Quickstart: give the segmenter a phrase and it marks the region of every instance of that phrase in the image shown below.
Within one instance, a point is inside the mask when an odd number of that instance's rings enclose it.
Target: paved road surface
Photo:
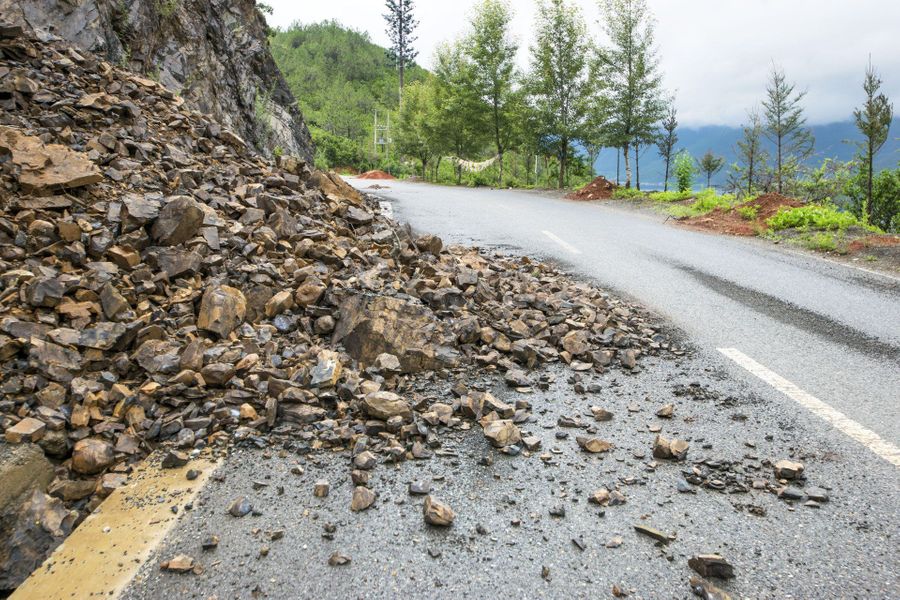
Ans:
[[[896,446],[900,445],[900,280],[781,249],[763,241],[722,236],[693,231],[663,223],[661,217],[597,203],[575,202],[528,192],[444,187],[389,181],[390,190],[367,190],[371,182],[351,180],[355,186],[390,200],[396,218],[421,231],[438,234],[448,242],[489,246],[510,246],[529,254],[555,259],[573,271],[632,297],[681,328],[700,347],[737,349]]]
[[[900,589],[900,486],[891,448],[898,440],[898,289],[895,281],[744,240],[693,233],[662,224],[658,218],[591,204],[577,204],[526,193],[454,189],[395,183],[384,194],[398,217],[450,241],[509,247],[565,262],[572,270],[636,298],[684,330],[696,351],[681,359],[645,359],[636,377],[617,370],[586,376],[599,392],[577,394],[566,370],[551,366],[556,379],[547,389],[525,396],[535,408],[533,421],[522,427],[543,441],[541,452],[512,458],[496,453],[478,432],[439,431],[443,453],[429,460],[377,465],[370,483],[379,500],[365,513],[350,512],[350,460],[346,453],[302,453],[291,439],[264,450],[240,444],[190,507],[177,498],[160,500],[177,506],[181,519],[125,593],[124,599],[216,598],[611,598],[614,584],[635,598],[690,599],[688,557],[698,553],[720,552],[735,565],[736,578],[722,584],[735,598],[896,598]],[[831,500],[817,507],[785,502],[769,492],[731,493],[702,488],[678,492],[678,479],[695,464],[722,464],[722,471],[771,479],[771,462],[789,456],[806,464],[805,488],[826,487]],[[407,484],[415,480],[432,480],[433,491],[458,512],[453,528],[440,530],[423,524],[421,498],[408,495]],[[587,455],[572,441],[576,431],[558,427],[559,416],[579,417],[616,445],[608,455]],[[652,465],[649,454],[658,424],[666,435],[691,442],[688,463]],[[157,564],[183,552],[203,565],[202,575],[161,573]],[[585,501],[599,486],[622,489],[628,502],[603,510]],[[242,518],[229,517],[225,509],[237,495],[248,496],[259,514]],[[635,532],[634,524],[650,525],[678,538],[664,547]],[[487,386],[508,403],[523,395],[472,375],[465,384]],[[610,423],[593,424],[588,408],[597,403],[616,414]],[[447,398],[453,381],[438,381],[421,393]],[[312,488],[317,479],[328,479],[333,486],[328,498],[313,498]],[[654,416],[658,406],[674,402],[676,418],[665,421]],[[212,533],[222,538],[216,550],[202,552],[201,541]],[[333,551],[353,558],[349,566],[327,566]],[[272,540],[271,531],[284,531],[282,539]],[[837,418],[835,408],[853,420]],[[731,348],[728,358],[716,349]]]

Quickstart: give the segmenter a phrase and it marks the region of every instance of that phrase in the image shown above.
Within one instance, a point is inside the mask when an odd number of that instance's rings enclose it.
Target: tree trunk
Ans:
[[[870,136],[868,146],[867,184],[866,224],[871,224],[873,213],[872,191],[873,189],[873,164],[874,150],[871,137]]]
[[[565,186],[565,177],[567,153],[568,139],[562,137],[560,147],[560,161],[558,179],[558,189],[563,189]]]
[[[754,156],[750,155],[748,163],[748,185],[747,192],[748,198],[752,194],[753,176]]]
[[[782,139],[780,134],[777,138],[777,192],[781,195],[783,190],[782,179],[783,175],[782,170]]]
[[[636,189],[640,192],[640,187],[639,164],[639,151],[640,145],[636,143],[635,146],[635,177]]]
[[[711,172],[707,172],[707,190],[710,186],[711,176]]]
[[[621,149],[617,147],[616,152],[616,185],[619,186],[620,184],[620,167]]]
[[[669,177],[670,161],[671,151],[669,151],[666,156],[665,167],[665,175],[664,188],[664,192],[667,192],[668,181]]]
[[[623,152],[625,167],[625,188],[630,190],[631,186],[631,166],[629,157],[629,153],[630,143],[625,142],[623,146]]]

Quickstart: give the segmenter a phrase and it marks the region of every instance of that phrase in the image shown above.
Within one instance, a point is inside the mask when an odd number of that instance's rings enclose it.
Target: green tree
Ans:
[[[584,123],[581,129],[580,138],[581,143],[588,155],[589,165],[589,172],[592,180],[595,176],[595,165],[602,149],[611,145],[608,132],[609,111],[607,101],[603,95],[595,93],[590,93],[586,101],[590,103],[587,108]]]
[[[674,103],[671,103],[667,113],[661,124],[661,131],[657,141],[657,146],[660,157],[664,160],[665,166],[665,170],[664,191],[667,191],[670,172],[670,167],[674,152],[675,146],[679,140],[676,130],[678,126],[677,113]]]
[[[893,107],[885,94],[879,93],[882,83],[870,61],[866,71],[863,87],[866,97],[863,106],[854,111],[856,126],[864,137],[864,141],[860,145],[860,151],[862,158],[861,165],[864,170],[865,184],[865,201],[861,215],[864,220],[871,222],[873,215],[873,202],[874,158],[887,140],[890,127],[893,116]]]
[[[593,81],[603,82],[603,92],[608,98],[611,115],[610,124],[611,135],[616,141],[614,145],[623,149],[627,188],[631,187],[631,171],[629,151],[633,143],[645,144],[652,139],[656,125],[665,115],[665,104],[662,97],[662,79],[654,39],[654,20],[644,0],[600,0],[603,24],[609,39],[609,44],[598,50]]]
[[[749,123],[742,127],[742,139],[737,142],[736,154],[738,158],[735,171],[736,190],[743,191],[749,196],[753,194],[761,175],[765,172],[768,160],[768,153],[762,145],[763,127],[759,114],[756,110],[752,110],[748,113]]]
[[[388,12],[383,15],[387,25],[387,32],[391,45],[388,51],[388,56],[398,70],[399,76],[399,103],[402,104],[402,100],[405,81],[404,80],[406,66],[414,61],[418,54],[412,45],[417,40],[413,33],[419,22],[413,17],[413,0],[386,0],[385,5]]]
[[[784,193],[785,180],[794,175],[802,162],[811,156],[814,150],[814,138],[811,131],[805,127],[806,120],[801,103],[807,92],[803,91],[795,92],[795,84],[787,82],[784,72],[774,64],[766,91],[766,99],[762,101],[766,126],[765,131],[766,135],[775,146],[776,151],[775,174],[776,189],[778,193]]]
[[[435,73],[436,137],[440,142],[440,147],[459,159],[470,160],[483,148],[487,140],[485,133],[487,126],[483,104],[473,85],[474,75],[474,67],[466,55],[463,45],[459,42],[439,46],[435,58]],[[457,184],[461,183],[462,167],[458,161],[455,167]]]
[[[707,182],[707,188],[711,187],[711,177],[720,171],[724,167],[725,163],[724,157],[716,156],[709,149],[698,162],[700,169],[700,171],[706,174]]]
[[[545,133],[556,142],[559,165],[557,188],[564,188],[571,141],[581,137],[588,105],[588,86],[587,73],[589,45],[586,25],[579,8],[564,0],[541,0],[538,6],[536,28],[536,42],[531,48],[531,71],[529,75],[529,88],[543,122]]]
[[[435,130],[434,121],[435,101],[434,103],[435,85],[425,82],[415,82],[407,86],[405,100],[400,110],[399,122],[394,140],[399,152],[420,161],[422,177],[427,177],[427,166],[434,153]]]
[[[678,191],[684,193],[692,190],[694,177],[696,173],[695,161],[691,155],[685,150],[683,150],[675,156],[674,163],[674,172],[676,179]]]
[[[511,6],[504,0],[482,0],[476,7],[471,23],[472,30],[467,39],[467,53],[474,66],[474,74],[473,83],[476,91],[486,104],[489,115],[490,126],[499,161],[498,185],[503,183],[503,158],[506,144],[509,139],[514,105],[515,59],[518,48],[510,37],[509,28],[512,17]]]

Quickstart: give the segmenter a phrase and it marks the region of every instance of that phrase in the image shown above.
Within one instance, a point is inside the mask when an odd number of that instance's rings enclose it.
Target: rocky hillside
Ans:
[[[269,51],[264,18],[257,9],[254,0],[82,0],[78,2],[63,0],[0,0],[0,12],[5,20],[33,27],[45,38],[51,33],[133,71],[146,75],[183,97],[192,108],[211,115],[220,123],[266,154],[278,149],[311,161],[314,152],[309,133],[297,108],[295,100],[275,64]]]

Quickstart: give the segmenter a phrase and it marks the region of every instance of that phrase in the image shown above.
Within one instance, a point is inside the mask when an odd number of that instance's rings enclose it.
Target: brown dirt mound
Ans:
[[[589,200],[610,199],[617,188],[617,186],[601,175],[582,188],[566,196],[566,198],[576,200]]]
[[[756,235],[758,231],[766,227],[766,221],[773,216],[783,207],[797,207],[804,204],[799,200],[776,193],[770,193],[728,209],[717,208],[705,215],[685,219],[681,222],[689,226],[731,235],[750,236]],[[755,207],[757,216],[753,219],[747,219],[741,213],[740,208]]]
[[[395,177],[386,172],[379,170],[372,170],[359,175],[359,179],[384,180],[392,180],[396,179]]]

